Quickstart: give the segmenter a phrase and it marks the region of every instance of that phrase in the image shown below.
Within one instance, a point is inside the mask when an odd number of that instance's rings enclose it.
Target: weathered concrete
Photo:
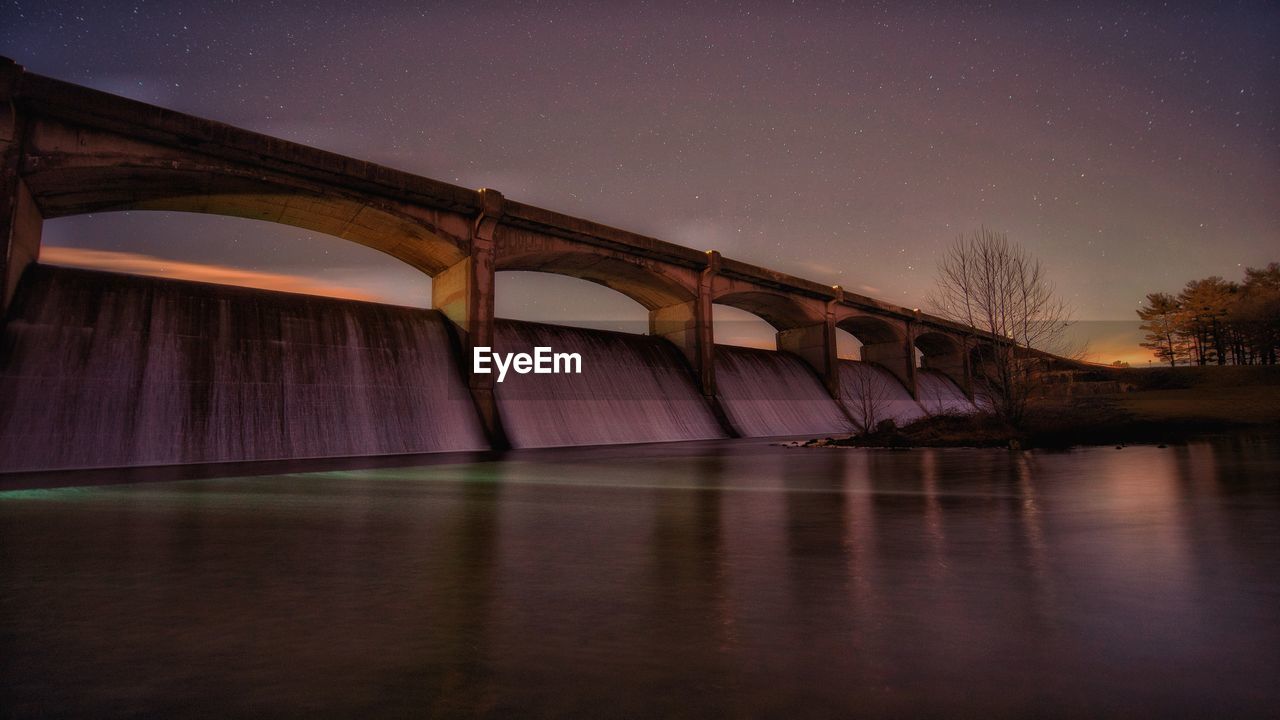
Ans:
[[[432,284],[432,306],[442,311],[459,329],[462,354],[470,391],[487,434],[495,447],[506,447],[507,443],[499,415],[494,389],[494,374],[472,373],[468,362],[477,347],[494,347],[494,310],[495,292],[494,232],[503,215],[504,198],[498,191],[483,188],[480,192],[481,207],[473,223],[468,245],[469,255],[434,276]]]
[[[0,316],[10,303],[22,272],[37,259],[41,233],[42,217],[20,171],[26,124],[12,100],[12,95],[20,76],[20,68],[10,62],[0,61],[0,155]]]
[[[5,192],[5,201],[0,203],[0,235],[3,239],[3,259],[0,263],[0,308],[7,308],[12,299],[21,275],[29,265],[34,264],[38,256],[42,224],[42,218],[26,185],[21,178],[9,174],[0,181],[0,192]]]
[[[470,190],[28,73],[8,59],[0,59],[0,293],[0,312],[6,308],[18,276],[37,257],[42,219],[93,212],[133,209],[174,210],[238,216],[297,226],[339,237],[385,252],[433,277],[432,303],[454,324],[465,359],[476,345],[493,345],[494,273],[504,271],[549,272],[596,282],[629,296],[649,311],[650,332],[673,343],[690,364],[702,393],[714,407],[717,398],[713,305],[724,304],[756,314],[777,329],[777,349],[801,357],[838,399],[837,327],[849,331],[863,343],[863,359],[883,365],[915,393],[915,347],[921,349],[926,367],[944,372],[972,394],[971,351],[998,340],[932,316],[794,276],[510,200],[494,189]],[[502,423],[493,396],[492,374],[469,378],[473,398],[494,444],[503,445]]]
[[[861,308],[842,307],[837,309],[835,319],[836,326],[854,336],[862,344],[861,360],[878,364],[888,370],[905,386],[912,397],[916,397],[915,359],[910,320],[883,315]]]
[[[973,387],[969,356],[965,349],[965,336],[957,336],[932,330],[917,333],[914,339],[915,347],[921,350],[923,367],[941,372],[958,385],[971,400],[973,396]]]

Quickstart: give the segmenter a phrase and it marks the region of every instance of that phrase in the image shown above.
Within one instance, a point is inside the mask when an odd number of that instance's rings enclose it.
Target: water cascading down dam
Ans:
[[[253,289],[36,265],[28,269],[0,338],[0,470],[13,471],[476,450],[489,447],[461,372],[458,349],[440,312]],[[689,366],[670,343],[655,337],[515,321],[498,321],[496,351],[516,352],[540,345],[582,355],[583,374],[509,375],[496,392],[505,430],[513,447],[582,445],[840,433],[854,429],[864,393],[874,393],[877,417],[906,422],[932,411],[962,411],[971,407],[958,388],[942,375],[924,372],[931,395],[916,402],[889,372],[870,363],[841,361],[843,411],[801,359],[782,352],[718,345],[717,376],[727,429],[698,391]]]
[[[527,352],[530,348],[545,347],[582,356],[582,374],[510,375],[496,387],[498,405],[508,439],[514,447],[530,447],[651,442],[720,438],[727,435],[699,393],[685,361],[671,344],[653,337],[515,321],[497,321],[495,350],[505,353]]]
[[[734,428],[742,435],[748,437],[844,433],[852,428],[849,420],[809,367],[799,358],[785,353],[744,347],[717,346],[716,371],[717,386],[725,412]]]
[[[438,312],[352,301],[38,265],[29,268],[0,341],[0,403],[0,470],[28,470],[410,453],[488,448],[449,343],[446,322]]]

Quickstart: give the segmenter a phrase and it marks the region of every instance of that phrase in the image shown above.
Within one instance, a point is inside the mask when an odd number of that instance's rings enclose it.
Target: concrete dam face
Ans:
[[[716,355],[717,388],[726,414],[733,425],[743,436],[754,437],[789,435],[846,433],[852,430],[850,421],[816,377],[800,358],[785,353],[732,346],[717,346]]]
[[[463,372],[468,365],[447,318],[435,311],[267,291],[37,265],[27,269],[0,336],[0,471],[15,471],[480,450],[490,447]],[[889,372],[872,364],[842,361],[838,404],[803,360],[786,353],[718,345],[715,362],[720,415],[699,391],[692,368],[674,345],[661,338],[515,321],[497,322],[494,350],[503,353],[530,352],[538,346],[581,355],[581,374],[510,374],[494,388],[503,430],[513,448],[840,433],[856,429],[859,398],[874,391],[876,416],[905,422],[931,411],[973,409],[959,388],[941,374],[921,374],[927,392],[917,403]]]
[[[23,470],[429,452],[486,448],[487,444],[454,357],[444,319],[436,312],[316,297],[36,265],[28,269],[5,326],[0,353],[0,470]]]
[[[525,322],[500,320],[495,328],[495,350],[505,353],[527,352],[538,346],[581,355],[581,374],[510,375],[495,387],[499,409],[508,439],[514,447],[532,447],[672,441],[727,437],[725,432],[694,384],[690,370],[674,346],[660,338]]]

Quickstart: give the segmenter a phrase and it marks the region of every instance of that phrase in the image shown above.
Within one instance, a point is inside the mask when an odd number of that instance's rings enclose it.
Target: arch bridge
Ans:
[[[707,399],[715,401],[713,304],[731,305],[759,316],[776,328],[778,349],[802,357],[838,397],[837,328],[861,340],[863,359],[884,365],[915,395],[917,349],[924,367],[943,371],[971,395],[973,351],[994,339],[943,319],[768,269],[514,201],[491,189],[471,190],[30,73],[9,59],[0,59],[0,314],[7,309],[22,271],[38,258],[42,220],[87,213],[136,209],[185,211],[245,217],[305,228],[380,250],[432,277],[432,304],[456,324],[467,358],[471,347],[493,345],[494,275],[501,271],[534,271],[561,274],[605,285],[635,300],[649,311],[650,332],[673,342],[687,358]],[[482,418],[492,432],[498,427],[491,375],[472,375],[469,382]]]

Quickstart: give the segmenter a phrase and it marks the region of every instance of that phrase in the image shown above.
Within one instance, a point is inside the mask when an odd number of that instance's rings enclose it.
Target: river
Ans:
[[[762,440],[711,441],[290,466],[267,476],[204,467],[172,480],[164,472],[54,474],[11,479],[0,497],[0,605],[4,650],[0,668],[5,716],[241,716],[838,717],[951,715],[1069,717],[1267,716],[1280,704],[1280,440],[1273,436],[1239,435],[1168,447],[1089,448],[1070,451],[793,449]]]

